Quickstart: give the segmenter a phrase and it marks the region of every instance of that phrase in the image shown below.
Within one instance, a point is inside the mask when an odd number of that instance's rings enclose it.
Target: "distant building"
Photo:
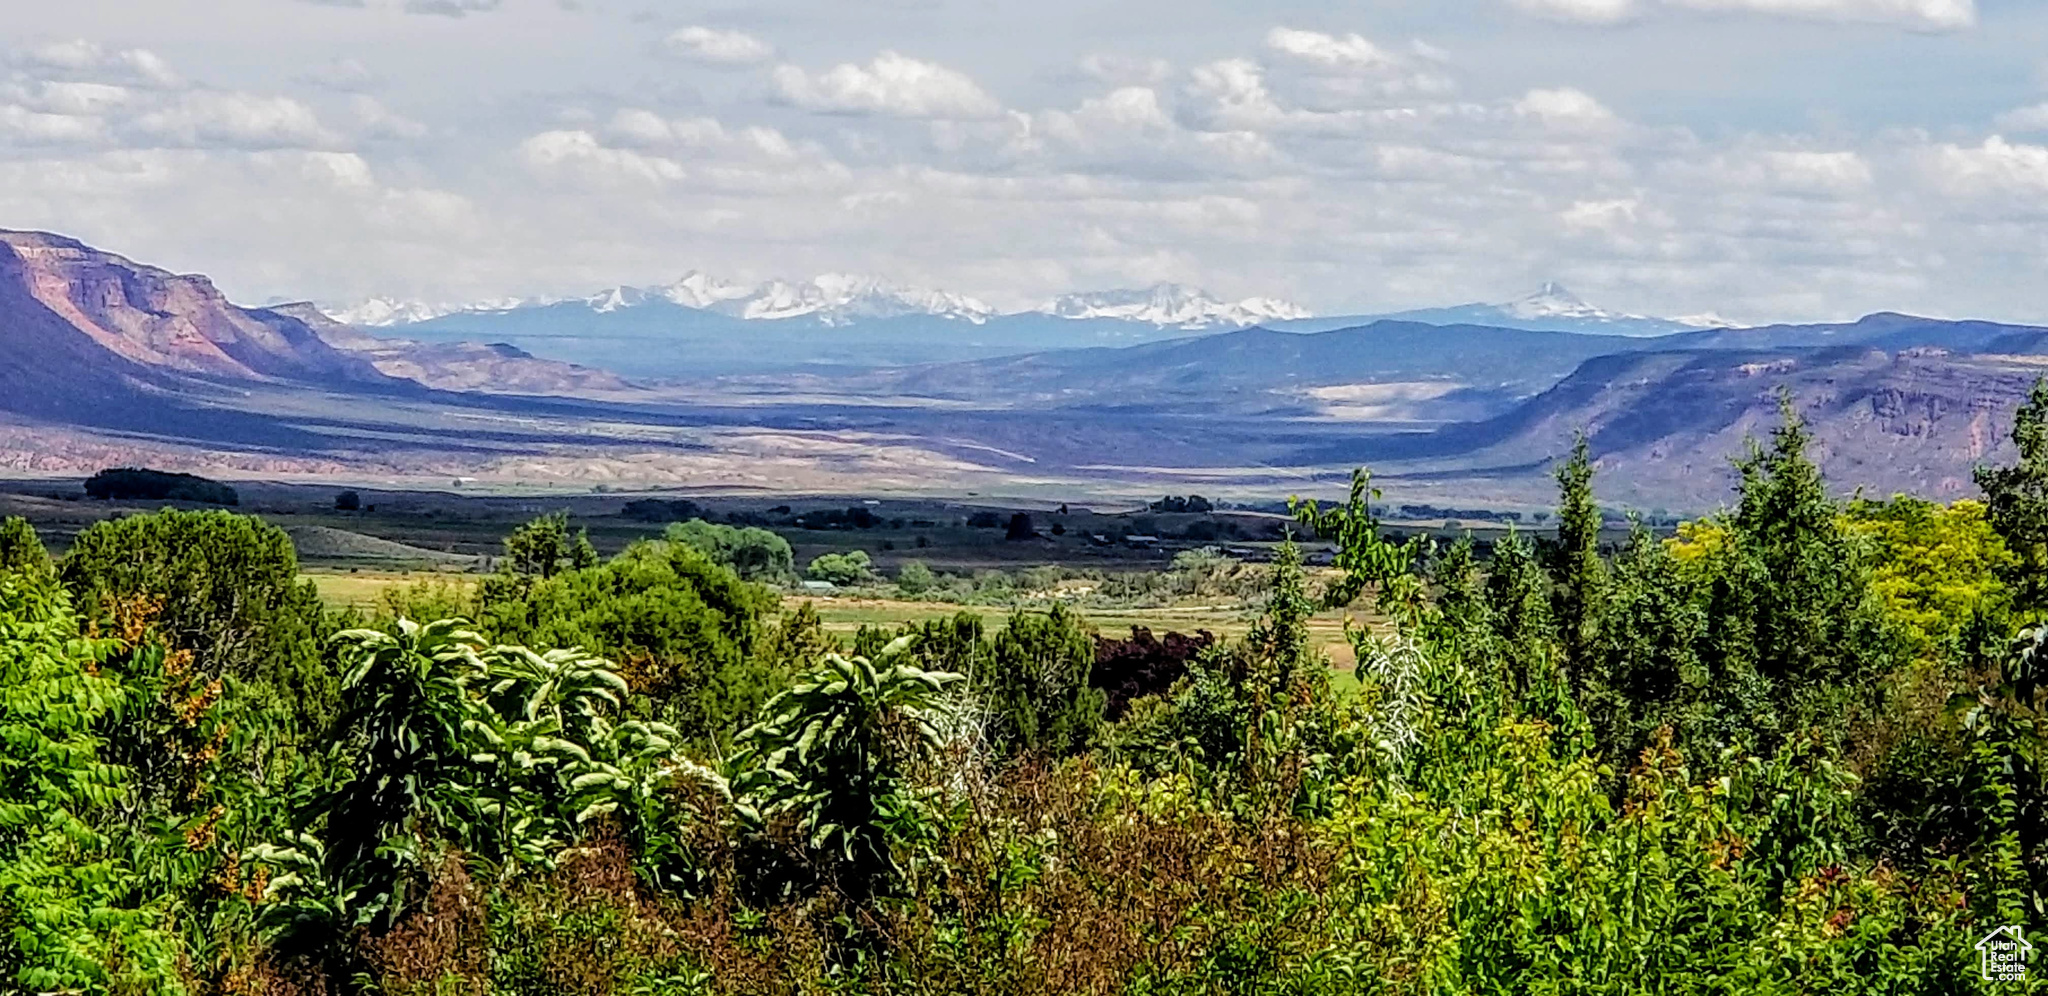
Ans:
[[[1160,542],[1160,536],[1133,534],[1125,537],[1124,541],[1129,547],[1144,549],[1156,547]]]
[[[836,590],[838,586],[831,582],[819,580],[803,580],[800,585],[802,590],[814,592],[827,592]]]

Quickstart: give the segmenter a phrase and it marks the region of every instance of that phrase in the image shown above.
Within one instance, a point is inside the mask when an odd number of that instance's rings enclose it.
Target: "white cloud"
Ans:
[[[1889,23],[1919,30],[1948,31],[1974,26],[1977,19],[1976,0],[1664,0],[1675,5],[1705,10],[1723,10],[1812,19]]]
[[[1578,201],[1561,213],[1560,219],[1568,228],[1612,231],[1623,229],[1635,223],[1641,203],[1638,199],[1613,199],[1596,201]]]
[[[132,126],[144,135],[175,145],[200,147],[321,149],[339,146],[344,140],[323,125],[310,107],[292,98],[224,91],[190,91],[136,119]]]
[[[774,71],[774,82],[781,97],[793,105],[810,110],[835,113],[872,114],[911,118],[966,119],[995,117],[1002,112],[1001,105],[967,75],[943,66],[902,55],[893,51],[883,51],[866,66],[845,63],[814,76],[794,65],[782,65]]]
[[[355,94],[350,97],[349,106],[359,133],[370,137],[402,139],[418,139],[427,135],[429,130],[423,123],[392,111],[377,99],[365,94]]]
[[[1999,128],[2014,132],[2048,132],[2048,102],[2005,112],[1997,117],[1996,124]]]
[[[714,66],[741,67],[759,64],[773,57],[774,49],[766,43],[745,33],[733,30],[722,30],[701,26],[690,26],[675,31],[667,37],[665,44],[669,51],[690,60]]]
[[[538,133],[524,141],[519,150],[523,162],[537,174],[547,177],[573,177],[609,185],[623,182],[640,185],[674,183],[685,179],[689,174],[680,163],[664,157],[605,146],[596,136],[587,131],[566,130]]]
[[[183,82],[163,58],[148,50],[138,48],[109,51],[94,42],[81,39],[42,44],[27,51],[20,61],[62,79],[95,78],[111,82],[121,82],[158,87],[176,87]]]
[[[1618,23],[1633,18],[1638,12],[1636,0],[1509,0],[1514,6],[1531,14],[1549,19],[1577,23],[1602,25]]]
[[[1915,30],[1948,31],[1974,26],[1977,19],[1976,0],[1655,0],[1656,5],[1707,11],[1737,12],[1805,19],[1892,24]],[[1546,19],[1593,25],[1613,25],[1647,14],[1652,0],[1508,0],[1514,7]]]
[[[1331,70],[1370,70],[1390,68],[1397,64],[1395,59],[1363,36],[1353,33],[1340,37],[1312,31],[1275,27],[1268,34],[1266,40],[1267,47],[1278,53]]]
[[[1771,176],[1781,188],[1817,193],[1839,193],[1852,192],[1869,186],[1873,181],[1872,167],[1860,154],[1851,151],[1817,152],[1795,151],[1766,153],[1763,160]]]
[[[1945,143],[1931,149],[1931,167],[1937,182],[1949,192],[1959,196],[1984,196],[2048,194],[2048,147],[2010,142],[2000,136],[1992,136],[1974,148]]]
[[[472,13],[482,13],[497,10],[502,4],[502,0],[407,0],[403,8],[406,13],[442,16],[452,18],[460,18]]]
[[[1078,65],[1082,74],[1096,81],[1114,86],[1138,85],[1143,86],[1155,86],[1165,81],[1172,73],[1172,65],[1167,60],[1111,53],[1091,53],[1081,59]]]
[[[95,144],[108,138],[104,123],[96,117],[37,112],[17,105],[0,105],[0,145],[28,146]]]
[[[1531,89],[1513,105],[1513,110],[1523,116],[1539,119],[1547,124],[1572,126],[1603,125],[1616,121],[1615,115],[1595,98],[1575,88]]]

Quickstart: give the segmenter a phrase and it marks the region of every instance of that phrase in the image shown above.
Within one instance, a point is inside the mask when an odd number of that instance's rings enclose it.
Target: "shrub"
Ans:
[[[845,553],[825,554],[813,559],[806,569],[806,576],[812,580],[824,581],[843,586],[859,585],[874,579],[871,559],[865,551],[855,550]]]

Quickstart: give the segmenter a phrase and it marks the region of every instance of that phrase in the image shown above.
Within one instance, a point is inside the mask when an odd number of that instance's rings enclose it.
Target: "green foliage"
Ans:
[[[911,640],[892,642],[875,663],[864,657],[827,656],[764,706],[761,721],[740,735],[740,750],[730,762],[737,774],[732,785],[749,819],[762,826],[789,819],[809,858],[819,864],[825,877],[857,907],[890,889],[901,871],[896,848],[924,839],[927,803],[911,778],[912,766],[947,740],[951,714],[944,697],[946,688],[965,679],[954,673],[921,670],[897,659]]]
[[[686,739],[708,744],[730,737],[771,693],[783,675],[749,657],[763,635],[762,618],[774,605],[774,597],[759,586],[747,583],[690,546],[657,542],[635,543],[608,564],[559,572],[548,579],[500,575],[486,580],[480,591],[480,628],[495,640],[542,648],[581,648],[619,662],[637,695],[634,713],[673,724]]]
[[[1788,734],[1818,720],[1838,737],[1846,711],[1866,701],[1875,681],[1901,663],[1900,644],[1870,584],[1869,554],[1846,532],[1817,468],[1805,455],[1809,438],[1788,397],[1781,399],[1781,422],[1768,449],[1755,448],[1736,465],[1741,474],[1740,501],[1727,522],[1730,543],[1719,554],[1709,596],[1705,658],[1710,693],[1718,697],[1716,740],[1768,752]]]
[[[596,565],[599,557],[588,539],[587,530],[570,531],[568,512],[557,512],[538,517],[520,526],[505,538],[502,570],[513,576],[546,579],[564,571],[586,569]]]
[[[81,532],[59,566],[59,576],[86,615],[153,631],[174,651],[190,653],[189,684],[202,689],[217,681],[242,727],[256,737],[242,761],[259,781],[294,776],[301,732],[323,730],[336,708],[336,680],[323,661],[321,643],[327,626],[315,588],[300,577],[294,548],[284,531],[254,518],[221,511],[167,511],[99,522]],[[120,748],[124,762],[139,767],[145,786],[154,786],[156,762],[164,757],[163,744],[131,731]],[[157,702],[135,720],[144,725],[168,726],[173,703]]]
[[[1560,489],[1557,542],[1550,552],[1549,567],[1552,584],[1553,614],[1564,659],[1576,685],[1583,682],[1587,670],[1595,666],[1606,592],[1606,568],[1598,550],[1601,515],[1592,492],[1593,472],[1586,435],[1579,433],[1569,461],[1555,472]]]
[[[916,596],[930,591],[937,583],[936,576],[924,562],[914,560],[905,563],[899,568],[896,581],[899,590],[905,595]]]
[[[1607,617],[1585,685],[1585,703],[1606,763],[1621,771],[1663,730],[1678,730],[1682,741],[1691,742],[1696,720],[1689,709],[1700,700],[1706,678],[1699,655],[1708,621],[1699,590],[1669,548],[1636,523],[1629,542],[1616,559],[1608,589]]]
[[[1989,521],[1985,504],[1966,500],[1944,505],[1900,494],[1885,502],[1866,500],[1853,501],[1844,512],[1844,525],[1851,534],[1868,541],[1874,562],[1872,584],[1914,654],[1927,660],[1960,636],[1964,626],[1976,613],[2003,614],[2009,603],[2009,590],[2002,580],[2017,563]]]
[[[99,471],[85,482],[84,489],[88,496],[97,499],[165,501],[179,501],[230,506],[239,505],[239,499],[234,487],[190,474],[166,472],[141,468],[120,468]]]
[[[124,649],[112,640],[86,638],[64,595],[30,579],[0,576],[0,979],[0,989],[23,992],[182,993],[177,939],[169,930],[166,896],[149,894],[121,842],[103,829],[105,818],[130,789],[127,770],[105,762],[95,728],[116,713],[124,696],[119,683],[101,668]]]
[[[1422,602],[1420,583],[1413,570],[1427,551],[1427,541],[1419,535],[1398,547],[1379,536],[1379,520],[1369,504],[1380,497],[1379,490],[1371,487],[1371,474],[1362,467],[1354,473],[1346,503],[1325,509],[1313,502],[1290,498],[1290,508],[1298,522],[1316,537],[1337,544],[1335,566],[1343,572],[1341,580],[1329,587],[1324,601],[1331,606],[1348,605],[1369,588],[1377,589],[1381,608],[1408,620],[1416,618]]]
[[[743,579],[751,581],[776,582],[788,579],[794,575],[792,551],[787,541],[773,532],[756,527],[739,528],[692,519],[686,522],[670,524],[663,535],[667,542],[696,549],[714,562],[731,569]]]
[[[1974,476],[1987,501],[1987,518],[2015,559],[2004,572],[2018,608],[2037,615],[2048,611],[2048,377],[2038,378],[2027,400],[2017,412],[2011,436],[2019,453],[2013,467],[1979,468]]]
[[[871,559],[865,551],[855,550],[844,553],[827,553],[814,558],[806,568],[806,577],[811,580],[828,582],[840,586],[854,586],[875,580]]]
[[[986,704],[985,735],[991,746],[1003,754],[1036,753],[1065,756],[1086,748],[1100,724],[1106,700],[1103,691],[1090,685],[1095,646],[1093,635],[1073,613],[1060,605],[1045,614],[1019,613],[1011,616],[1004,628],[996,634],[988,650],[986,666],[972,672],[973,688]]]
[[[0,520],[0,573],[19,573],[38,579],[47,579],[54,571],[53,563],[32,525],[20,517],[7,517]]]

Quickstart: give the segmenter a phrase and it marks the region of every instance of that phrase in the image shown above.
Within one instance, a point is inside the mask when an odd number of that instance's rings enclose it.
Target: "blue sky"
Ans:
[[[14,9],[0,59],[0,226],[53,228],[150,262],[210,274],[236,298],[469,300],[665,281],[693,268],[740,280],[852,271],[1022,307],[1060,292],[1178,280],[1228,296],[1277,295],[1329,314],[1504,299],[1556,278],[1598,303],[1635,312],[1758,320],[1842,318],[1880,309],[2048,322],[2048,2],[2028,0],[1391,0],[1358,3],[1032,0],[783,0],[746,4],[531,0],[71,0]]]

